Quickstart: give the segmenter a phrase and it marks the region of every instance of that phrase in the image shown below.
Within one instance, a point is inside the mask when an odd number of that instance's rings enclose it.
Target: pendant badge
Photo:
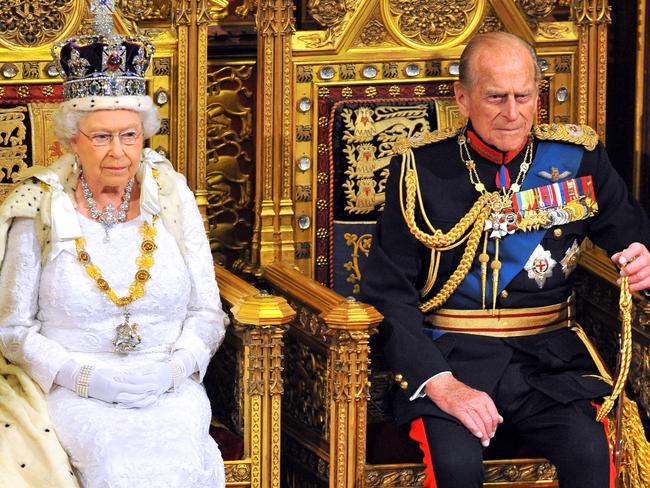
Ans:
[[[581,250],[576,240],[575,239],[570,248],[565,252],[565,257],[559,262],[562,266],[562,270],[566,279],[574,271],[577,266],[579,259],[581,255]]]
[[[114,348],[114,352],[125,354],[135,351],[141,342],[141,337],[137,329],[138,324],[129,322],[130,316],[130,312],[126,311],[124,313],[124,322],[117,326],[115,338],[113,341]]]
[[[529,279],[534,279],[540,289],[544,287],[546,279],[552,275],[552,271],[557,263],[551,256],[551,252],[544,249],[541,245],[537,245],[527,262],[524,268],[528,273]]]

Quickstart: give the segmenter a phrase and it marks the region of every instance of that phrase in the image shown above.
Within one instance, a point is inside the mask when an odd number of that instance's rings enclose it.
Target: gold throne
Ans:
[[[383,191],[391,145],[400,138],[461,122],[453,102],[451,87],[458,74],[458,59],[468,38],[478,32],[505,30],[524,38],[536,47],[543,75],[537,121],[588,123],[604,136],[604,73],[608,12],[605,2],[546,2],[543,6],[503,0],[462,0],[447,2],[415,2],[404,0],[360,0],[353,3],[309,2],[311,15],[324,28],[311,31],[285,29],[272,39],[261,38],[259,73],[276,70],[283,76],[260,81],[258,88],[265,94],[258,104],[259,113],[280,113],[282,118],[266,119],[258,124],[258,212],[260,225],[255,244],[264,279],[296,309],[297,315],[285,336],[285,390],[283,402],[283,480],[288,487],[420,487],[424,476],[419,456],[399,429],[387,421],[386,391],[400,384],[382,365],[381,355],[371,349],[371,337],[381,318],[373,308],[356,300],[362,264],[371,243],[372,226],[383,203]],[[485,462],[487,486],[556,486],[555,468],[543,459],[499,459]],[[280,1],[262,2],[258,12],[258,25],[278,9],[286,14]],[[425,25],[417,19],[433,19]]]
[[[219,266],[215,266],[223,304],[231,320],[224,343],[213,359],[205,379],[213,408],[213,424],[211,432],[218,441],[225,461],[227,486],[259,488],[280,487],[280,406],[283,384],[281,375],[284,325],[295,315],[284,299],[266,294]],[[12,186],[18,172],[33,165],[49,165],[64,152],[53,133],[52,116],[62,98],[61,79],[50,55],[50,44],[80,32],[89,33],[91,21],[87,0],[50,1],[35,0],[40,16],[25,17],[21,2],[0,11],[0,21],[4,29],[0,35],[0,202]],[[205,72],[207,68],[207,32],[210,16],[200,5],[168,0],[141,3],[136,6],[125,0],[117,0],[116,29],[123,34],[143,33],[151,38],[157,50],[147,77],[147,87],[162,117],[162,128],[147,144],[170,159],[178,171],[186,176],[201,208],[205,214],[207,177],[206,110],[207,100]]]

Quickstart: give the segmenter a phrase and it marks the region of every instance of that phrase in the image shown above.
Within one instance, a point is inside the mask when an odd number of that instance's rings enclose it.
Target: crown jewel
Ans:
[[[52,54],[59,66],[59,70],[63,78],[64,96],[65,100],[101,96],[137,96],[146,95],[145,74],[155,50],[154,46],[148,39],[138,36],[121,36],[113,31],[113,22],[114,0],[91,0],[91,11],[94,15],[93,22],[94,35],[76,37],[62,41],[53,45]]]

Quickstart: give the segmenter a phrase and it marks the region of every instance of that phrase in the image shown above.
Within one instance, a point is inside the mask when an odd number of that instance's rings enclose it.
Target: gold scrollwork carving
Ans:
[[[384,25],[378,19],[373,19],[368,22],[361,32],[360,39],[363,45],[368,46],[374,46],[379,45],[383,43],[387,35],[387,31]]]
[[[225,474],[226,482],[231,483],[242,483],[249,482],[251,477],[251,467],[250,463],[246,463],[242,462],[238,463],[234,463],[226,462],[224,468],[225,466]]]
[[[240,95],[250,99],[253,93],[243,85],[244,80],[250,79],[252,71],[252,66],[244,66],[237,68],[230,66],[226,66],[208,75],[208,120],[217,120],[220,116],[225,115],[231,119],[237,117],[241,120],[241,129],[239,133],[240,138],[246,138],[250,136],[252,131],[252,108],[241,102]],[[229,89],[224,87],[225,82],[234,82],[235,88]]]
[[[391,161],[393,144],[400,139],[413,137],[418,130],[430,131],[430,127],[427,118],[427,104],[418,104],[409,106],[379,105],[374,108],[364,106],[354,109],[344,108],[341,112],[344,128],[342,138],[347,144],[343,149],[347,162],[345,174],[348,178],[343,184],[346,200],[346,211],[355,214],[371,213],[377,207],[383,206],[385,199],[385,186],[388,175],[387,167]],[[379,171],[379,182],[374,178]]]
[[[228,8],[229,4],[228,0],[208,0],[207,3],[211,19],[218,20],[224,18],[228,15]]]
[[[413,488],[422,486],[425,478],[426,474],[421,466],[417,467],[395,469],[391,470],[368,470],[365,474],[365,488]]]
[[[296,300],[291,300],[290,304],[296,311],[296,317],[293,326],[302,330],[324,342],[329,331],[325,323],[311,310],[307,308],[300,302]]]
[[[283,409],[293,419],[307,427],[314,430],[320,435],[324,435],[327,427],[327,408],[325,403],[327,387],[327,362],[325,356],[306,345],[297,341],[289,334],[285,338],[285,361],[284,380],[286,387],[283,399]]]
[[[252,142],[253,121],[252,116],[253,92],[244,85],[251,79],[253,69],[251,65],[224,66],[208,74],[207,93],[207,146],[206,185],[208,193],[208,217],[211,246],[219,261],[223,262],[227,261],[226,256],[235,253],[241,258],[244,251],[250,244],[249,236],[252,223],[248,217],[253,205],[252,194],[254,190],[250,173],[252,158],[247,148]]]
[[[14,108],[4,109],[0,109],[0,179],[15,181],[18,172],[27,168],[27,164],[25,160],[27,155],[27,146],[25,143],[26,132],[25,117],[26,107],[20,106]]]
[[[492,7],[490,6],[485,15],[481,27],[479,28],[479,32],[482,33],[502,31],[504,30],[504,26],[500,19],[497,15]]]
[[[119,4],[120,12],[127,19],[136,22],[146,20],[164,20],[169,19],[171,11],[171,3],[167,0],[120,0]]]
[[[540,23],[538,26],[538,33],[542,36],[549,39],[560,39],[568,34],[569,34],[570,30],[568,26],[563,25],[554,23]]]
[[[556,469],[551,463],[504,463],[492,464],[485,466],[485,482],[513,482],[536,481],[550,481],[556,479]]]
[[[445,0],[434,2],[423,0],[388,0],[391,14],[396,25],[403,36],[419,45],[432,46],[440,45],[451,38],[459,36],[467,29],[477,12],[478,0]]]
[[[71,22],[71,14],[75,5],[75,0],[39,0],[8,2],[4,0],[0,9],[0,43],[17,46],[34,47],[46,44],[57,39]]]
[[[310,49],[314,49],[334,44],[342,32],[348,15],[356,9],[359,0],[309,0],[308,4],[308,8],[313,18],[324,27],[326,28],[326,32],[324,36],[319,33],[303,36],[299,36],[299,40],[305,43],[305,46]]]
[[[517,0],[517,2],[525,14],[531,17],[536,18],[542,18],[548,15],[552,12],[555,7],[557,0]]]

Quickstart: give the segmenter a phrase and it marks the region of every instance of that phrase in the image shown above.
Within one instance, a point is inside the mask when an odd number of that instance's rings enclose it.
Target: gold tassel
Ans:
[[[623,429],[622,427],[623,461],[620,475],[621,486],[625,488],[644,488],[650,486],[650,445],[646,439],[643,427],[641,423],[638,411],[637,404],[622,394],[620,401],[623,401]]]
[[[479,261],[481,265],[481,278],[482,300],[482,309],[486,309],[486,292],[487,270],[487,264],[489,260],[489,256],[487,253],[488,235],[488,231],[485,234],[482,253],[479,256]]]
[[[492,272],[492,313],[494,316],[496,309],[496,301],[498,288],[499,272],[501,268],[502,264],[499,259],[499,245],[500,239],[496,237],[495,242],[495,255],[494,259],[491,264]]]

